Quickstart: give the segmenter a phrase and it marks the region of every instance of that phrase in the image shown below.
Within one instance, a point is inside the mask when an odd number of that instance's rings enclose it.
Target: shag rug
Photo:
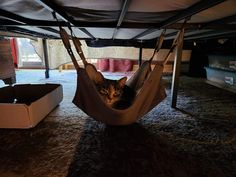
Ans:
[[[51,114],[33,129],[25,130],[0,130],[0,177],[107,177],[156,177],[236,177],[236,95],[231,93],[206,84],[203,80],[185,77],[181,77],[180,82],[180,88],[177,105],[178,109],[172,109],[170,106],[170,96],[169,96],[161,103],[139,121],[129,126],[108,126],[98,122],[89,117],[71,103],[75,88],[74,84],[62,80],[64,88],[64,101]],[[167,89],[167,94],[170,95],[170,86],[168,84]]]

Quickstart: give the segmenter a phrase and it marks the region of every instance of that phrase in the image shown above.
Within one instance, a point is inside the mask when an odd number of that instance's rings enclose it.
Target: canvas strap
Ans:
[[[188,20],[189,19],[185,19],[185,20],[181,28],[178,32],[174,40],[173,41],[172,45],[168,53],[162,62],[162,65],[165,65],[169,59],[171,54],[175,49],[177,47],[183,42],[184,38],[184,33],[186,24]]]
[[[155,55],[161,48],[164,40],[166,29],[164,29],[161,34],[157,41],[154,51],[152,56],[149,60],[150,64],[151,63]]]
[[[69,36],[65,30],[60,26],[59,25],[60,31],[61,32],[59,32],[64,45],[67,50],[68,53],[73,63],[76,70],[79,70],[80,67],[77,61],[71,48],[70,42],[69,40]]]
[[[77,61],[71,48],[69,37],[69,36],[66,31],[62,28],[58,20],[55,12],[52,12],[52,15],[54,19],[58,22],[59,29],[59,33],[62,40],[65,48],[66,48],[69,55],[73,63],[76,70],[78,71],[80,68],[80,67]]]
[[[81,46],[82,46],[81,42],[80,42],[79,38],[76,37],[73,33],[71,26],[68,27],[71,32],[71,34],[72,40],[77,52],[79,55],[83,63],[84,67],[89,63],[87,62],[85,57]]]

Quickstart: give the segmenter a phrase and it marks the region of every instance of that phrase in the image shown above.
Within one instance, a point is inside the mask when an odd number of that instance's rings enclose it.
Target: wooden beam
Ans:
[[[183,44],[184,32],[184,28],[183,30],[179,37],[178,42],[177,48],[175,50],[175,55],[174,64],[172,80],[171,93],[171,106],[172,108],[176,108],[177,100],[178,91],[179,85],[179,78],[181,66],[182,52]]]
[[[43,41],[43,51],[44,55],[45,67],[46,71],[45,69],[45,78],[49,78],[49,64],[48,55],[47,44],[47,40],[45,39],[43,39],[42,43]]]

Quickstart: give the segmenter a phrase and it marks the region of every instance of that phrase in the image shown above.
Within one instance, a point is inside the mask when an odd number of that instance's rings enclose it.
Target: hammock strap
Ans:
[[[76,37],[73,33],[71,26],[68,27],[71,33],[72,40],[76,50],[80,57],[83,63],[84,67],[89,63],[87,62],[85,57],[81,46],[82,46],[81,42],[80,42],[79,38]]]
[[[66,48],[69,55],[73,63],[76,70],[78,71],[80,67],[77,61],[71,48],[70,42],[69,40],[69,36],[65,30],[60,26],[59,25],[60,30],[59,32],[65,48]]]
[[[158,39],[156,45],[152,56],[149,60],[150,64],[152,62],[155,55],[161,48],[163,43],[166,30],[167,29],[164,29]]]
[[[73,63],[76,70],[78,71],[80,68],[80,67],[77,61],[71,48],[70,42],[69,40],[69,36],[66,31],[62,28],[56,15],[56,13],[54,10],[52,13],[53,18],[58,22],[59,29],[59,33],[62,40],[65,48],[66,48],[69,55]],[[68,27],[70,28],[70,26],[68,23]]]
[[[185,19],[184,23],[183,23],[181,28],[178,32],[174,40],[173,41],[172,45],[168,53],[165,58],[162,62],[162,65],[165,65],[169,59],[171,54],[175,49],[175,48],[181,44],[184,38],[184,33],[186,24],[188,20],[189,19]]]

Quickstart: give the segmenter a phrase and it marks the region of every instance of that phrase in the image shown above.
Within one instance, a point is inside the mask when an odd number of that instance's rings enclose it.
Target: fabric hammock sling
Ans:
[[[101,74],[93,65],[87,62],[83,53],[79,39],[74,36],[72,31],[70,27],[72,40],[77,52],[82,60],[84,65],[84,69],[80,67],[72,51],[71,46],[69,40],[69,36],[65,30],[60,26],[60,33],[63,43],[69,54],[77,72],[77,87],[75,95],[72,102],[87,114],[96,120],[104,123],[110,125],[126,125],[131,124],[135,122],[147,113],[152,109],[166,97],[165,89],[164,85],[162,81],[162,74],[164,66],[169,58],[171,53],[178,45],[183,40],[184,30],[184,25],[179,31],[167,55],[163,61],[156,63],[154,68],[155,69],[151,70],[151,63],[156,53],[160,50],[164,37],[165,30],[164,29],[157,43],[153,54],[150,60],[144,62],[140,67],[127,82],[126,85],[137,91],[137,93],[131,105],[124,109],[115,109],[107,105],[101,98],[93,81]]]

